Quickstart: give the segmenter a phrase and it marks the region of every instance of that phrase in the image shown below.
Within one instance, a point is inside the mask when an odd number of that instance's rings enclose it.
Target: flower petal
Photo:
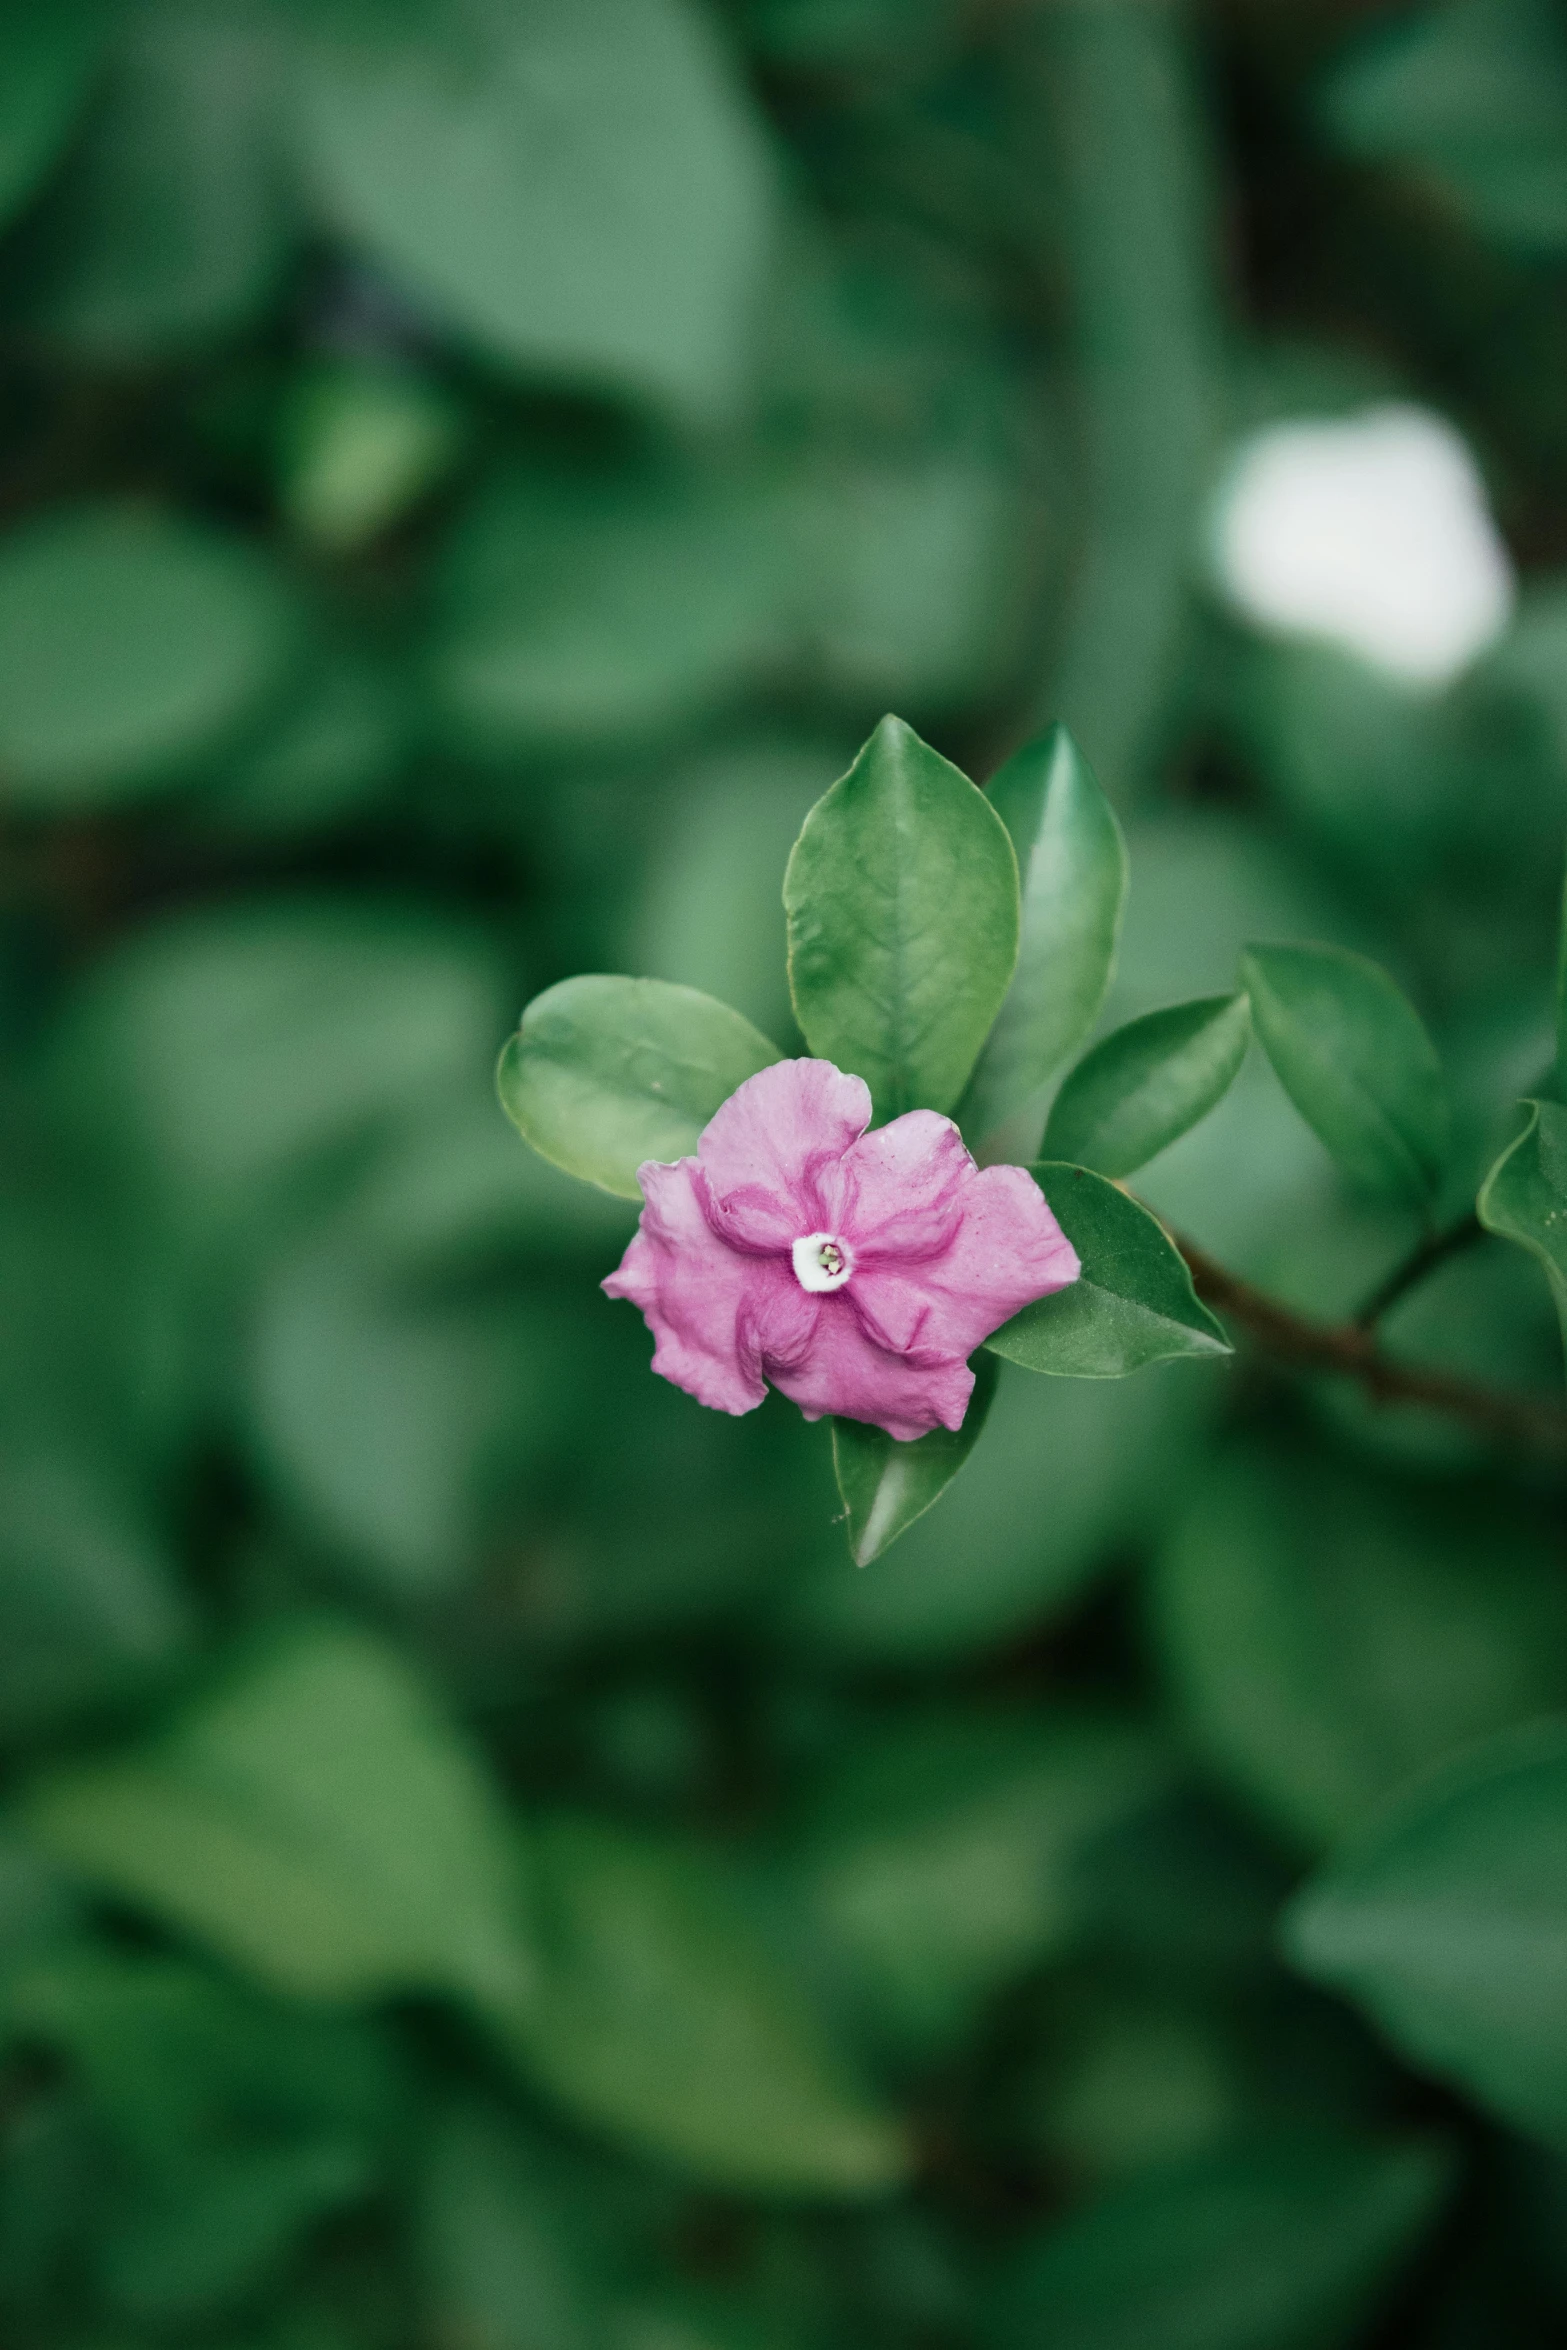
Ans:
[[[976,1168],[954,1121],[928,1110],[916,1110],[859,1139],[844,1154],[835,1175],[840,1195],[827,1201],[830,1229],[841,1231],[853,1244],[856,1261],[894,1257],[922,1258],[946,1246],[952,1237],[966,1183]]]
[[[741,1258],[750,1267],[750,1279],[742,1322],[742,1341],[752,1349],[766,1376],[777,1383],[777,1371],[799,1364],[813,1343],[821,1311],[822,1294],[809,1292],[798,1282],[788,1259],[772,1256]]]
[[[751,1334],[753,1288],[758,1262],[731,1249],[712,1232],[704,1212],[697,1161],[689,1158],[667,1165],[650,1161],[638,1170],[645,1201],[641,1221],[618,1269],[601,1284],[607,1296],[628,1299],[640,1308],[656,1341],[653,1369],[709,1407],[739,1415],[758,1407],[766,1393],[761,1367]]]
[[[1020,1167],[1000,1165],[968,1172],[959,1189],[951,1236],[945,1248],[920,1260],[860,1256],[853,1278],[840,1295],[851,1302],[870,1341],[919,1365],[966,1357],[1023,1306],[1070,1284],[1080,1274],[1079,1260],[1032,1178]]]
[[[773,1064],[745,1081],[714,1115],[700,1137],[698,1154],[707,1194],[707,1212],[714,1231],[735,1247],[756,1251],[787,1251],[801,1235],[825,1228],[820,1185],[869,1122],[872,1101],[865,1083],[822,1060],[801,1058]]]
[[[955,1431],[961,1426],[975,1379],[962,1358],[926,1365],[884,1350],[867,1337],[843,1290],[823,1299],[813,1341],[799,1365],[775,1367],[772,1381],[811,1421],[830,1414],[870,1422],[901,1441],[914,1441],[939,1425]]]

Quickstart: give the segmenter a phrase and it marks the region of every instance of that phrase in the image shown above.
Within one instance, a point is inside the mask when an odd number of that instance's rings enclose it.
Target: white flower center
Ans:
[[[792,1259],[795,1276],[805,1291],[819,1293],[836,1290],[848,1280],[852,1269],[849,1253],[844,1243],[830,1234],[817,1232],[800,1238],[793,1243]]]

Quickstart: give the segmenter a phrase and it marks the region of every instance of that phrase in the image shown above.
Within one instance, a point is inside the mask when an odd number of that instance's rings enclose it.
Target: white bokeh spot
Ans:
[[[1242,445],[1220,490],[1213,520],[1214,549],[1221,583],[1232,602],[1253,622],[1275,631],[1328,639],[1411,684],[1441,685],[1460,671],[1505,628],[1516,595],[1512,567],[1493,521],[1477,466],[1461,435],[1439,416],[1410,404],[1387,403],[1345,419],[1285,422],[1262,429]]]

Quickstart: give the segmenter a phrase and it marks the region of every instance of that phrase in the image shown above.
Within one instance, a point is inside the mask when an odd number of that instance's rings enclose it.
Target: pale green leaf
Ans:
[[[63,166],[20,229],[12,259],[9,305],[35,335],[98,364],[123,364],[204,345],[255,315],[277,291],[296,226],[278,117],[280,53],[260,13],[235,0],[162,0],[157,8],[112,10],[117,35],[101,90]]]
[[[0,775],[10,804],[48,813],[108,805],[186,780],[198,761],[224,750],[282,689],[303,646],[299,617],[280,580],[247,545],[191,521],[127,507],[93,507],[53,512],[0,541]]]
[[[317,25],[304,82],[301,127],[327,212],[455,327],[528,376],[643,395],[702,416],[737,402],[749,370],[759,276],[770,246],[775,182],[762,127],[704,15],[681,0],[540,0],[521,11],[500,0],[435,0],[420,9],[387,8]]]
[[[583,1819],[560,1818],[541,1830],[538,1857],[548,1956],[542,1995],[519,2011],[516,2045],[520,2060],[574,2116],[638,2150],[721,2188],[753,2195],[877,2197],[902,2183],[909,2156],[896,2120],[870,2100],[839,2064],[803,1988],[772,1958],[711,1866],[670,1844]]]
[[[435,624],[426,659],[443,725],[461,750],[495,760],[523,752],[582,753],[640,746],[734,699],[776,664],[785,639],[774,519],[760,483],[748,475],[647,457],[589,464],[554,456],[486,484],[459,520],[435,576]]]
[[[508,2018],[537,1981],[532,1945],[522,1919],[519,1868],[505,1815],[483,1769],[408,1662],[372,1631],[309,1621],[283,1631],[186,1708],[154,1742],[116,1758],[85,1760],[46,1772],[23,1797],[22,1816],[34,1841],[94,1887],[215,1950],[266,1985],[297,1998],[357,2002],[411,1992],[443,1992]]]
[[[533,1000],[502,1056],[497,1080],[503,1107],[526,1141],[550,1162],[621,1197],[640,1198],[637,1168],[647,1160],[671,1161],[692,1153],[707,1122],[740,1083],[780,1058],[776,1049],[736,1012],[691,988],[654,980],[592,974],[562,982]]]

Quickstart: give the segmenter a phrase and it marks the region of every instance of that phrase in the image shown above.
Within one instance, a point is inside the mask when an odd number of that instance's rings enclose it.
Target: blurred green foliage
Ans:
[[[995,796],[1020,860],[1029,1007],[1055,1006],[1054,1063],[995,1035],[972,1094],[1035,1156],[1056,1068],[1089,1034],[1182,1003],[1193,1101],[1247,1041],[1222,992],[1261,941],[1263,1044],[1294,1095],[1366,1155],[1370,1198],[1348,1189],[1256,1050],[1217,1110],[1138,1179],[1152,1205],[1238,1271],[1327,1316],[1349,1313],[1415,1239],[1446,1108],[1417,1081],[1401,1140],[1359,1134],[1354,1073],[1408,1009],[1344,982],[1345,1056],[1308,1067],[1290,1006],[1372,955],[1419,1004],[1452,1081],[1443,1216],[1464,1208],[1550,1062],[1567,729],[1567,20],[1555,0],[7,0],[0,54],[0,2340],[20,2350],[1126,2350],[1544,2349],[1566,2327],[1566,1614],[1560,1485],[1437,1421],[1223,1363],[1182,1361],[1139,1323],[1136,1378],[1038,1378],[1004,1363],[976,1457],[927,1515],[868,1437],[852,1533],[890,1513],[913,1530],[863,1571],[847,1559],[826,1436],[777,1401],[733,1423],[650,1378],[641,1324],[597,1295],[635,1210],[525,1153],[495,1106],[491,1071],[523,1001],[580,971],[647,975],[738,1007],[675,1123],[798,1036],[783,981],[782,869],[803,821],[889,707],[979,779],[1064,717],[1118,804],[1133,875],[1113,981],[1122,851],[1056,759],[1015,758]],[[1256,633],[1214,591],[1204,504],[1241,432],[1395,397],[1428,401],[1469,433],[1523,578],[1507,632],[1447,686],[1416,692],[1330,645]],[[1417,1359],[1548,1391],[1561,1353],[1546,1275],[1491,1237],[1399,1307],[1389,1338]],[[1486,1212],[1539,1238],[1552,1102]],[[1070,903],[1095,985],[1058,1004],[1044,947]],[[1135,1255],[1148,1220],[1102,1183],[1082,1210]]]

